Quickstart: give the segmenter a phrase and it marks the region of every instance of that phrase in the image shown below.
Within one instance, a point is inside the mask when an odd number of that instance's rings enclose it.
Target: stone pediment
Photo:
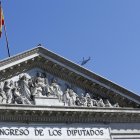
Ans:
[[[93,108],[91,107],[104,108],[140,108],[140,97],[137,95],[118,85],[114,84],[114,83],[99,76],[78,65],[71,62],[62,57],[57,55],[46,49],[41,47],[39,47],[26,52],[7,59],[0,62],[0,104],[7,104],[11,105],[16,104],[16,105],[20,104],[44,106],[76,107]]]

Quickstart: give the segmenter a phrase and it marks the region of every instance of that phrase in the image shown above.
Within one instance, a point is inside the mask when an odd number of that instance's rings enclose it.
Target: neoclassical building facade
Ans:
[[[123,140],[133,140],[135,139],[140,140],[140,96],[139,96],[116,84],[62,57],[40,46],[33,49],[4,60],[0,61],[0,140],[57,140],[55,139],[64,140]]]

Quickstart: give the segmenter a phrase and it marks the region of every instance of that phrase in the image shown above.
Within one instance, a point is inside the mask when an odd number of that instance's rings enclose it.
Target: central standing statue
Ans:
[[[22,75],[24,76],[20,77],[18,83],[19,87],[19,91],[21,94],[21,96],[25,97],[29,100],[31,100],[31,92],[30,92],[28,80],[26,75]]]

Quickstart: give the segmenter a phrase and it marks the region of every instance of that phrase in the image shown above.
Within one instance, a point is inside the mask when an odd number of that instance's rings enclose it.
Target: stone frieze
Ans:
[[[16,79],[14,78],[9,79],[4,81],[0,83],[0,103],[3,104],[20,104],[37,105],[56,106],[73,106],[92,107],[119,107],[119,103],[113,104],[107,99],[103,99],[100,97],[91,97],[91,93],[83,92],[82,89],[80,93],[80,91],[76,91],[71,87],[65,83],[63,83],[63,85],[59,84],[58,80],[54,77],[50,80],[47,75],[42,72],[43,71],[37,71],[32,77],[29,73],[19,74]],[[65,88],[64,89],[64,84],[65,84]]]

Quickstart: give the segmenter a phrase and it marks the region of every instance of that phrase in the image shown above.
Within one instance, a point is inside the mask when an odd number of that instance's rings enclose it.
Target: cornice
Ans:
[[[100,123],[127,123],[125,122],[134,123],[140,123],[140,109],[122,108],[95,108],[75,107],[57,107],[53,106],[49,107],[45,106],[38,106],[14,105],[1,105],[0,108],[0,121],[5,121],[5,122],[9,121],[16,122],[22,122],[27,123],[32,122],[36,122],[59,123],[95,123],[93,122]]]
[[[2,67],[3,66],[11,63],[24,58],[33,54],[38,53],[40,48],[38,47],[36,48],[35,48],[31,50],[18,54],[14,56],[8,58],[0,61],[0,67]]]

